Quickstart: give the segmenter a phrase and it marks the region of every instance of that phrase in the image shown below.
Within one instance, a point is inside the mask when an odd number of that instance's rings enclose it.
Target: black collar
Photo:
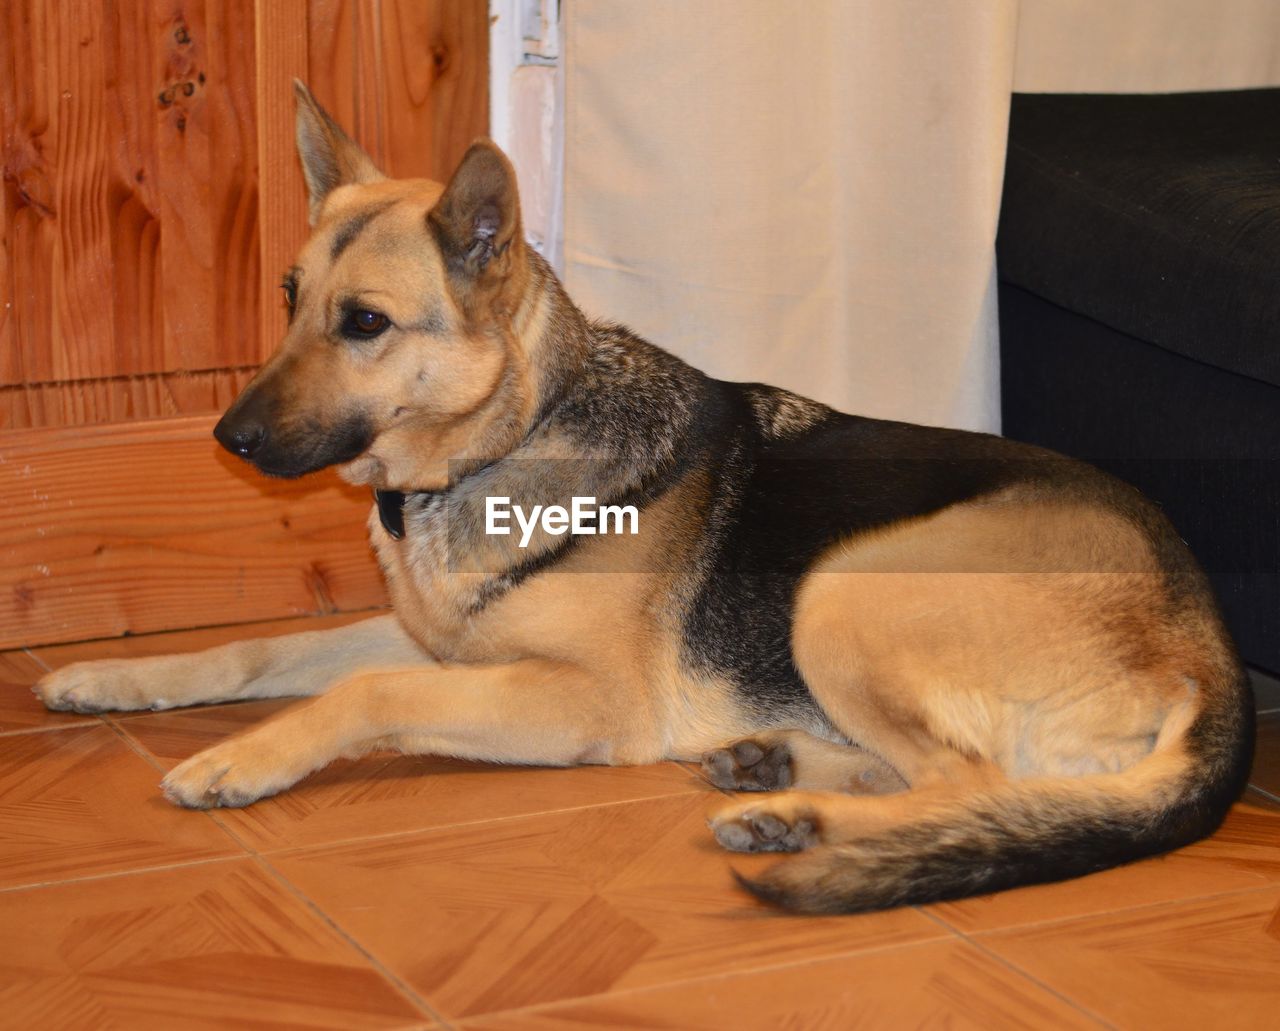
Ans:
[[[405,537],[405,529],[403,508],[406,500],[405,492],[375,489],[374,494],[382,526],[393,539],[400,540]]]

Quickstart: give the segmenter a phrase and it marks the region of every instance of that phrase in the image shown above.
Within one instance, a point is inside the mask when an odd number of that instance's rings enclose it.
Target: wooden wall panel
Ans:
[[[309,0],[310,83],[319,98],[388,174],[399,177],[425,177],[443,181],[450,175],[471,141],[488,129],[488,5],[472,0],[384,0],[376,5],[350,0]]]
[[[294,151],[292,77],[303,78],[392,175],[448,176],[470,140],[487,129],[487,3],[482,0],[6,0],[0,6],[0,557],[0,648],[365,607],[384,603],[383,589],[365,539],[366,495],[340,487],[332,473],[290,484],[265,480],[217,450],[208,434],[214,421],[286,330],[278,283],[308,233],[303,182]]]
[[[191,373],[172,373],[0,388],[0,426],[17,429],[51,426],[81,426],[196,413],[218,412],[226,408],[256,373],[255,367]]]
[[[423,175],[443,181],[450,175],[470,143],[488,129],[488,14],[484,5],[463,2],[386,0],[381,4],[382,76],[389,94],[384,110],[385,127],[384,158],[396,174]]]
[[[386,603],[380,576],[368,546],[364,520],[369,510],[369,494],[341,484],[331,472],[292,482],[267,480],[223,453],[209,436],[215,418],[203,416],[80,429],[11,432],[0,438],[0,496],[9,501],[0,513],[0,648],[370,607]]]
[[[287,321],[279,283],[308,235],[305,185],[296,153],[294,129],[295,117],[294,78],[306,80],[308,73],[308,0],[276,0],[257,4],[257,115],[260,180],[260,324],[258,346],[259,361],[271,355],[286,331]]]
[[[0,357],[0,383],[44,383],[150,373],[215,369],[248,364],[258,358],[257,136],[255,127],[253,1],[101,3],[81,0],[52,4],[39,0],[12,0],[4,6],[13,59],[1,69],[9,291],[15,308],[10,345]]]

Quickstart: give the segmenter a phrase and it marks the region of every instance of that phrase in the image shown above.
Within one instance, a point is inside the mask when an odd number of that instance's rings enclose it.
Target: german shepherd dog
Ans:
[[[283,344],[216,425],[217,441],[270,476],[297,477],[336,464],[345,480],[375,490],[368,526],[396,613],[335,630],[226,645],[197,655],[76,664],[47,676],[36,689],[48,707],[86,712],[155,708],[289,695],[316,697],[181,763],[162,782],[167,798],[184,807],[243,806],[283,790],[335,758],[385,748],[519,764],[633,764],[698,759],[713,786],[749,794],[721,800],[709,819],[713,835],[727,850],[798,852],[743,885],[762,898],[803,911],[857,911],[947,899],[1075,876],[1179,847],[1213,832],[1245,784],[1254,741],[1251,691],[1203,574],[1158,509],[1126,485],[1074,460],[993,436],[855,417],[770,386],[715,381],[620,326],[585,318],[523,237],[514,168],[490,141],[472,144],[449,184],[387,178],[298,83],[297,137],[315,230],[284,283],[291,324]],[[636,509],[639,533],[569,534],[545,519],[526,534],[491,532],[486,499],[570,508],[574,496]]]

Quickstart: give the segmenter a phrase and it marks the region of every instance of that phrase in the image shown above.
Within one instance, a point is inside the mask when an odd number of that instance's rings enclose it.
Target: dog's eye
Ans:
[[[345,318],[342,327],[342,333],[348,337],[365,338],[370,338],[378,336],[390,326],[390,320],[384,315],[376,311],[361,309],[349,311]]]
[[[297,297],[297,284],[295,280],[288,276],[281,284],[288,310],[291,314],[296,307]]]

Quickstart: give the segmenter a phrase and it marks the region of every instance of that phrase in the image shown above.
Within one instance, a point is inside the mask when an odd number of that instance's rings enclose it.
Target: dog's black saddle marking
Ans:
[[[400,540],[404,538],[405,534],[404,514],[403,510],[406,498],[405,493],[398,491],[388,491],[375,489],[374,493],[382,526],[393,539]]]

